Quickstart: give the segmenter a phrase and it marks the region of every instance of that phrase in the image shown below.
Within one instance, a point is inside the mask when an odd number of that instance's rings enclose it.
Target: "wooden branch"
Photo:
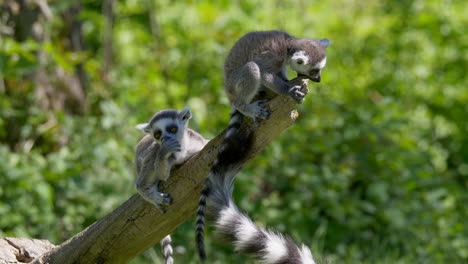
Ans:
[[[111,213],[60,245],[36,259],[33,263],[37,264],[42,263],[58,264],[77,263],[126,263],[133,258],[158,242],[166,235],[173,232],[177,227],[192,216],[196,210],[200,193],[212,163],[215,159],[224,136],[224,132],[215,138],[198,154],[178,168],[173,170],[169,181],[163,186],[162,191],[170,193],[173,198],[173,204],[166,208],[166,213],[162,214],[159,210],[136,194]],[[250,119],[246,118],[241,128],[241,133],[247,133],[254,131],[253,147],[248,153],[246,162],[259,153],[264,147],[284,130],[292,125],[298,114],[295,109],[296,103],[290,98],[286,96],[278,96],[269,101],[269,107],[272,113],[270,119],[262,122],[260,126],[255,128]],[[307,80],[296,78],[291,83],[307,85]]]

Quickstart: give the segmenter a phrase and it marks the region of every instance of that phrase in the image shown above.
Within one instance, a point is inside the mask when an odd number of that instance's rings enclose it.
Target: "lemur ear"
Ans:
[[[317,40],[321,45],[323,48],[327,48],[331,43],[331,41],[329,39],[325,38],[321,39],[317,39]]]
[[[148,123],[144,123],[136,125],[136,128],[141,131],[145,133],[149,132],[149,130]]]
[[[187,107],[183,108],[183,109],[179,111],[179,118],[183,120],[184,121],[185,121],[189,120],[192,116],[192,114],[189,107]]]

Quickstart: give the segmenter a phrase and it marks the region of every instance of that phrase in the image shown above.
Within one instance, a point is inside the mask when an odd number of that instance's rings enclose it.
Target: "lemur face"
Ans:
[[[191,118],[191,114],[190,109],[187,107],[180,111],[174,110],[164,110],[154,115],[151,120],[147,123],[137,125],[137,128],[148,134],[152,135],[156,142],[159,143],[175,138],[177,141],[181,142],[186,128],[188,124],[188,120]]]
[[[183,135],[184,126],[180,124],[177,119],[173,119],[167,118],[166,119],[162,119],[157,121],[152,125],[149,133],[151,134],[158,143],[161,143],[170,139],[174,138],[178,140],[180,142]]]
[[[309,39],[302,39],[299,40],[301,48],[297,51],[292,54],[290,60],[290,65],[293,70],[297,72],[299,76],[304,76],[315,82],[321,82],[321,70],[325,67],[327,59],[326,58],[326,53],[325,49],[330,43],[328,39],[315,40]]]
[[[326,57],[325,57],[319,61],[311,61],[310,57],[306,55],[304,51],[300,51],[293,54],[291,58],[291,68],[295,71],[300,75],[305,76],[311,80],[317,82],[321,82],[321,70],[325,67],[326,63]]]

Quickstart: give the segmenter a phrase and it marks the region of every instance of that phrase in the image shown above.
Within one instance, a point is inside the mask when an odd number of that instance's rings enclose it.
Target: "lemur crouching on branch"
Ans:
[[[201,193],[197,215],[196,242],[200,258],[204,260],[206,256],[203,242],[204,224],[204,212],[207,198],[214,189],[211,183],[211,178],[228,173],[225,166],[219,166],[219,160],[223,154],[239,144],[236,139],[244,115],[254,119],[269,119],[270,113],[266,105],[267,100],[260,100],[252,102],[253,98],[263,89],[268,89],[278,94],[287,95],[300,104],[304,99],[305,93],[302,86],[288,84],[286,73],[288,64],[298,75],[306,77],[316,82],[321,82],[321,72],[326,64],[326,49],[330,44],[329,39],[320,39],[296,38],[285,32],[277,31],[248,32],[235,43],[225,61],[224,68],[224,87],[232,107],[230,122],[217,159],[214,163]]]
[[[181,164],[200,151],[208,142],[204,137],[188,127],[188,122],[192,115],[191,110],[187,107],[179,111],[171,109],[163,110],[155,114],[148,123],[139,124],[135,127],[146,134],[137,145],[136,152],[135,161],[137,173],[136,188],[142,198],[151,203],[162,212],[165,212],[162,205],[169,205],[173,202],[169,194],[160,192],[158,187],[161,181],[167,181],[170,176],[171,170],[174,165]],[[172,264],[173,260],[172,255],[171,236],[167,235],[160,242],[165,260],[165,264]]]

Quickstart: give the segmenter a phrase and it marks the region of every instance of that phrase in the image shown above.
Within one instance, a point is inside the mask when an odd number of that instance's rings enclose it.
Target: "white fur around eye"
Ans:
[[[316,64],[316,68],[321,69],[323,69],[325,67],[327,59],[326,58],[326,57],[318,63]]]
[[[170,124],[174,123],[174,120],[170,119],[161,119],[154,123],[152,127],[152,130],[155,131],[158,129],[160,129],[164,131],[166,127]]]
[[[304,65],[308,64],[309,60],[309,58],[306,54],[305,56],[305,51],[298,51],[293,54],[291,58],[294,62],[297,62],[298,60],[302,60],[302,65]]]

